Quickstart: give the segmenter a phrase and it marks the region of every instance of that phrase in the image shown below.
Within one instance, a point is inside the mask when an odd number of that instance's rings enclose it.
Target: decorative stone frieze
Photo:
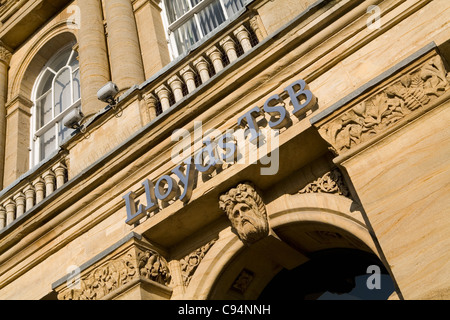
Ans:
[[[186,287],[188,286],[194,273],[206,254],[209,250],[215,243],[218,240],[216,239],[211,240],[211,241],[187,255],[182,259],[180,260],[182,275],[183,282]]]
[[[335,168],[307,185],[297,192],[301,194],[310,193],[329,193],[341,195],[346,197],[350,197],[350,193],[345,183],[342,175],[339,169]]]
[[[74,281],[71,281],[69,285],[64,285],[63,289],[59,290],[58,300],[100,300],[113,293],[117,290],[133,281],[143,279],[152,281],[164,286],[169,284],[171,277],[166,260],[154,250],[135,247],[126,251],[120,256],[106,262],[95,268]]]
[[[358,145],[370,140],[393,127],[398,122],[406,117],[410,118],[433,103],[439,97],[450,89],[449,82],[450,78],[439,55],[435,55],[417,67],[412,69],[382,88],[360,102],[350,106],[346,111],[333,118],[320,126],[319,133],[331,146],[331,150],[337,155],[344,153]]]
[[[250,182],[239,183],[235,188],[232,188],[227,192],[221,195],[219,199],[219,206],[227,215],[232,225],[233,230],[246,245],[252,244],[265,237],[269,234],[269,225],[265,205],[261,197]]]

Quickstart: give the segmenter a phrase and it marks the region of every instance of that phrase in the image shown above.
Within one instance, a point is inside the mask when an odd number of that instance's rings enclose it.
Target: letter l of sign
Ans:
[[[155,196],[153,183],[147,179],[141,184],[144,186],[146,195],[147,202],[147,206],[140,204],[137,213],[136,210],[136,205],[135,201],[136,195],[134,192],[130,192],[123,196],[125,200],[127,213],[127,219],[125,222],[130,225],[134,224],[147,214],[147,212],[151,212],[157,209],[158,205]]]
[[[130,225],[131,225],[138,221],[143,217],[145,216],[145,211],[143,207],[145,206],[141,205],[140,206],[138,212],[136,212],[136,205],[135,200],[136,194],[132,191],[123,196],[123,198],[125,201],[127,213],[127,218],[125,222]]]

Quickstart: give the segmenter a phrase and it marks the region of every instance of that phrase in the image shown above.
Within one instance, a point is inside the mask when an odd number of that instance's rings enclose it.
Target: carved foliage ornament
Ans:
[[[166,285],[170,282],[170,276],[166,261],[158,253],[148,250],[143,251],[132,249],[123,256],[115,260],[110,261],[94,270],[87,275],[76,281],[58,295],[58,300],[98,300],[134,279],[141,277]]]
[[[0,60],[8,65],[9,65],[12,55],[10,51],[9,50],[5,48],[4,44],[0,41]]]
[[[240,184],[236,187],[221,195],[219,199],[219,206],[227,215],[232,225],[233,230],[245,244],[251,244],[259,240],[268,235],[269,230],[266,209],[262,199],[251,183],[246,182]]]
[[[350,193],[345,183],[342,175],[339,169],[335,168],[307,185],[297,193],[303,194],[308,193],[327,193],[338,194],[346,197],[350,197]]]
[[[337,154],[344,152],[359,144],[368,140],[373,136],[385,130],[401,119],[417,110],[424,107],[449,89],[449,75],[447,74],[440,56],[434,56],[419,68],[402,76],[399,80],[362,102],[356,105],[348,111],[321,127],[319,131],[323,138],[331,144],[332,150]]]
[[[183,282],[185,286],[188,286],[192,277],[198,266],[206,254],[209,250],[214,244],[218,240],[215,239],[194,251],[180,260],[182,275]]]

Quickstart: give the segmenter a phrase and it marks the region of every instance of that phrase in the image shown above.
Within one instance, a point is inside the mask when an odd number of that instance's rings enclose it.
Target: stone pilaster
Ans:
[[[11,54],[7,48],[0,41],[0,191],[3,187],[4,165],[5,158],[6,130],[6,101],[7,97],[8,77],[8,69],[11,57]]]

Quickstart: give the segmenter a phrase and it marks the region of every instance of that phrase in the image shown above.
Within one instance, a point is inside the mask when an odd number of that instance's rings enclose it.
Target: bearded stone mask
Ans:
[[[249,183],[241,183],[219,197],[219,206],[227,215],[232,225],[233,230],[245,244],[252,244],[268,235],[269,229],[266,210],[262,199],[253,186]]]

